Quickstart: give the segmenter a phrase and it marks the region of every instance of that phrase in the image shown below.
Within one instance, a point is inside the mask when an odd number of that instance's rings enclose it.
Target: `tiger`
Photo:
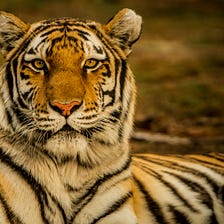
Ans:
[[[130,138],[132,133],[136,98],[136,90],[135,79],[128,63],[128,59],[134,43],[139,39],[142,31],[142,17],[133,10],[126,8],[121,10],[105,24],[93,21],[68,17],[43,20],[35,23],[27,24],[13,14],[6,12],[0,12],[0,46],[4,61],[1,67],[0,78],[0,224],[148,224],[224,224],[224,155],[220,153],[211,153],[207,155],[173,155],[135,154],[131,152]]]

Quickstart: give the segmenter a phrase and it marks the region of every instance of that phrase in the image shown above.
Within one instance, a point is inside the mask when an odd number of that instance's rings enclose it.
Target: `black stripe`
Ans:
[[[30,51],[27,51],[27,54],[30,54],[35,55],[37,53],[33,50],[35,49],[33,47],[28,50]]]
[[[20,166],[18,165],[13,161],[12,161],[10,157],[4,153],[2,149],[0,147],[0,160],[4,163],[8,165],[10,167],[21,177],[22,177],[24,181],[26,181],[29,186],[30,184],[31,189],[34,191],[40,205],[40,210],[42,219],[45,224],[50,224],[46,216],[44,209],[44,205],[48,206],[49,209],[49,205],[46,191],[43,188],[40,183],[37,182],[32,175]],[[65,224],[66,222],[66,218],[63,210],[59,204],[58,202],[56,205],[61,212],[64,219]],[[52,199],[52,201],[56,202],[56,198],[55,200],[49,193],[49,195]]]
[[[52,52],[52,50],[55,46],[57,43],[61,43],[64,37],[63,35],[61,36],[59,36],[51,40],[51,48],[49,48],[50,50],[48,51]]]
[[[215,159],[220,162],[224,163],[224,157],[224,153],[223,155],[219,153],[220,154],[209,154],[208,156]],[[224,168],[224,165],[223,163],[223,166],[220,167]]]
[[[29,109],[24,100],[20,97],[20,93],[19,89],[17,85],[17,82],[16,84],[18,95],[18,100],[17,98],[18,102],[17,104],[22,108],[25,109]]]
[[[111,101],[105,105],[103,106],[105,107],[112,106],[114,104],[115,100],[115,93],[116,83],[115,81],[115,85],[113,89],[109,91],[103,91],[103,99],[105,95],[108,95],[111,99]]]
[[[7,218],[10,222],[10,224],[23,224],[23,223],[19,217],[14,213],[7,203],[7,199],[6,201],[1,194],[1,191],[0,194],[0,205],[1,203],[3,207],[6,214]],[[0,222],[1,224],[1,219]]]
[[[209,208],[213,207],[213,201],[211,197],[207,191],[203,186],[196,182],[187,178],[182,175],[176,174],[171,172],[165,171],[167,173],[172,176],[176,178],[186,186],[192,190],[192,191],[200,194],[201,196],[202,197],[197,199],[199,200]]]
[[[121,143],[123,138],[124,132],[124,127],[122,126],[120,126],[118,132],[119,139],[118,137],[119,144],[120,143]],[[123,123],[122,122],[122,124],[123,124]]]
[[[8,122],[14,130],[16,128],[12,126],[13,122],[13,118],[14,116],[13,112],[13,108],[15,108],[15,105],[13,101],[13,78],[10,67],[10,64],[7,64],[6,69],[6,79],[8,87],[9,95],[11,102],[12,106],[10,108],[6,108],[6,113],[8,121]]]
[[[40,37],[46,37],[54,32],[56,32],[61,31],[59,32],[63,33],[64,29],[65,28],[60,26],[62,25],[51,28],[49,25],[49,27],[45,27],[44,31],[45,32],[41,34]],[[44,30],[40,30],[42,31],[36,32],[35,36],[42,32]],[[41,43],[43,43],[42,41]]]
[[[115,78],[115,83],[114,88],[110,91],[103,91],[103,98],[105,94],[106,95],[107,95],[111,97],[113,99],[106,105],[105,106],[105,107],[112,106],[114,104],[115,100],[115,93],[117,85],[117,80],[118,82],[117,78],[118,74],[118,69],[120,65],[120,61],[116,58],[114,54],[113,55],[115,59],[115,75],[114,80]],[[113,53],[112,51],[111,53]],[[123,92],[123,89],[122,90]]]
[[[92,159],[90,158],[87,160],[83,160],[82,157],[81,157],[79,152],[78,151],[76,158],[76,160],[75,160],[77,163],[79,167],[83,167],[85,169],[91,169],[96,168],[94,167],[101,165],[99,164],[90,160]]]
[[[15,59],[22,53],[26,51],[25,50],[31,41],[36,35],[40,33],[46,29],[47,28],[41,25],[40,26],[36,28],[36,29],[31,32],[28,32],[26,35],[26,37],[20,45],[16,50],[12,56],[12,58],[9,58],[8,61]]]
[[[7,108],[5,108],[7,120],[8,121],[8,125],[9,123],[13,129],[14,127],[13,128],[11,124],[12,124],[13,115],[12,117],[11,114],[11,110]]]
[[[30,88],[30,90],[23,93],[22,94],[23,99],[27,101],[27,102],[31,102],[32,98],[33,98],[34,92],[33,93],[34,88]]]
[[[11,74],[15,71],[11,71],[11,65],[13,68],[13,70],[15,70],[17,65],[17,61],[15,59],[9,64],[7,64],[6,71],[6,77],[9,93],[11,101],[13,105],[11,108],[14,112],[21,123],[24,121],[24,117],[26,119],[23,114],[22,114],[20,110],[18,110],[18,106],[16,102],[15,101],[13,92],[14,88],[14,82],[16,83],[16,80],[14,80],[15,76],[13,79],[13,74]],[[18,102],[22,107],[27,109],[29,107],[27,107],[19,96],[18,88],[17,83],[16,85],[18,97]],[[10,113],[7,113],[9,122],[11,120],[12,122],[12,117]]]
[[[190,157],[192,156],[188,157],[190,162],[191,161],[192,161],[196,163],[196,164],[200,164],[204,165],[204,166],[209,168],[218,172],[218,171],[216,170],[221,169],[224,167],[220,166],[220,164],[217,164],[211,161],[210,162],[205,160],[202,159],[204,158]],[[210,156],[201,155],[206,157],[209,158],[210,158]],[[223,173],[224,174],[223,172],[220,173]]]
[[[212,213],[212,214],[209,221],[207,222],[210,224],[223,224],[219,222],[218,222],[214,213]]]
[[[71,219],[71,224],[74,220],[76,215],[83,209],[85,205],[89,203],[96,193],[98,189],[98,187],[108,180],[110,180],[113,176],[117,176],[118,175],[124,171],[129,168],[131,160],[130,156],[127,161],[124,164],[124,165],[115,171],[111,173],[106,174],[102,177],[97,180],[87,191],[82,197],[78,198],[78,200],[74,201],[73,202],[74,205],[78,205],[78,204],[82,203],[82,205],[77,211],[73,213],[73,217]]]
[[[44,212],[44,208],[43,197],[42,199],[43,195],[45,199],[47,198],[46,194],[41,187],[37,184],[35,179],[21,167],[14,163],[8,155],[6,155],[0,148],[0,160],[4,163],[6,164],[19,174],[19,176],[23,178],[31,187],[31,189],[33,189],[38,199],[40,205],[41,215],[42,219],[45,224],[50,224],[45,216]],[[45,194],[42,194],[43,193]]]
[[[11,67],[10,69],[11,64],[7,64],[6,69],[6,78],[8,86],[9,94],[12,101],[13,99],[13,83],[14,85],[13,77],[11,71]]]
[[[71,31],[73,31],[76,32],[79,36],[80,37],[86,41],[90,40],[89,39],[88,36],[89,38],[90,34],[82,30],[75,29]]]
[[[179,192],[179,191],[176,187],[172,186],[172,184],[167,181],[166,181],[161,178],[162,179],[159,179],[164,185],[166,187],[170,189],[170,190],[173,194],[175,196],[183,203],[185,207],[189,208],[191,211],[192,212],[199,213],[199,211],[191,205],[189,201],[182,196]]]
[[[35,44],[33,51],[34,49],[34,54],[35,56],[38,51],[38,48],[42,45],[44,44],[42,43],[45,43],[47,39],[47,38],[48,37],[44,38],[36,45]],[[46,66],[45,65],[45,67],[46,67]]]
[[[69,42],[74,42],[75,43],[79,40],[75,37],[67,35],[66,38],[67,38]]]
[[[120,119],[121,113],[121,108],[114,110],[110,115],[116,119],[112,119],[115,120],[115,122]]]
[[[167,189],[172,192],[172,194],[178,198],[185,206],[191,210],[191,212],[198,212],[196,213],[200,212],[192,206],[187,200],[187,199],[184,198],[176,187],[169,182],[164,179],[163,176],[156,172],[155,170],[151,169],[150,168],[143,165],[144,166],[141,166],[144,171],[148,173],[146,174],[152,175],[157,179],[158,179],[159,182],[163,183],[165,188],[169,188]],[[150,173],[146,171],[148,171],[149,169]],[[167,171],[166,173],[168,173]]]
[[[27,123],[28,119],[28,117],[19,109],[18,109],[17,105],[14,109],[13,107],[14,114],[15,113],[18,120],[22,125]],[[16,130],[16,127],[15,128]]]
[[[158,224],[165,224],[169,223],[165,220],[164,214],[162,212],[161,207],[151,196],[147,191],[144,186],[143,183],[134,176],[133,175],[133,179],[136,184],[136,185],[141,193],[143,194],[145,202],[146,202],[148,209],[153,215]]]
[[[101,144],[102,147],[106,146],[109,147],[114,146],[114,143],[112,143],[109,141],[105,139],[102,139],[94,137],[94,142],[99,142],[97,143]]]
[[[214,207],[212,198],[209,193],[203,186],[196,182],[187,178],[188,177],[183,177],[183,175],[176,174],[166,171],[165,172],[172,176],[176,178],[181,182],[185,184],[187,187],[191,189],[191,191],[198,193],[202,197],[198,198],[202,204],[206,205],[209,209],[214,210],[213,206]]]
[[[174,206],[170,205],[169,207],[169,211],[173,214],[173,223],[178,224],[191,224],[191,223],[187,218],[185,214],[177,210]]]
[[[104,53],[103,49],[99,46],[97,46],[93,45],[94,50],[99,54],[103,54]]]
[[[120,100],[123,101],[123,95],[125,82],[126,78],[127,68],[127,62],[124,60],[123,59],[121,65],[120,80]],[[120,65],[121,64],[117,65],[120,66]]]
[[[135,155],[135,157],[140,158],[151,163],[165,167],[168,169],[180,171],[194,175],[196,177],[200,178],[205,179],[208,185],[211,186],[212,189],[214,193],[219,194],[219,186],[215,183],[213,179],[209,177],[206,173],[200,171],[200,170],[190,167],[190,164],[189,166],[183,165],[181,160],[174,162],[166,160],[165,161],[166,157],[160,157],[159,159],[146,156],[142,155]],[[189,158],[182,156],[175,156],[178,158],[184,159],[182,161],[189,162]],[[171,158],[175,158],[176,157],[171,157]]]
[[[124,111],[124,108],[126,107],[122,106],[123,110],[123,114],[122,117],[123,119],[121,123],[124,124],[126,124],[124,123],[128,121],[127,120],[130,114],[130,106],[133,105],[133,97],[134,97],[133,93],[129,93],[132,94],[128,96],[128,99],[126,99],[127,105],[126,109]],[[125,126],[123,124],[121,127],[120,125],[119,134],[119,142],[121,142],[123,138],[124,131],[123,127]],[[124,104],[124,102],[121,103]],[[124,88],[123,86],[122,88]],[[123,95],[123,92],[122,93]],[[123,96],[122,97],[123,99]]]
[[[11,102],[13,105],[10,107],[11,111],[12,112],[16,114],[9,113],[11,112],[8,110],[7,114],[9,122],[12,125],[13,123],[14,122],[10,122],[14,119],[11,117],[16,117],[20,123],[22,123],[26,122],[27,118],[25,114],[23,114],[19,108],[20,107],[27,109],[28,109],[28,107],[24,102],[22,98],[20,98],[17,82],[16,77],[12,74],[16,71],[17,63],[17,59],[12,59],[10,63],[8,64],[7,65],[6,70],[7,74],[6,78]],[[15,102],[13,91],[15,87],[17,90],[18,97],[17,100],[19,101]],[[14,86],[14,82],[15,84],[17,86]],[[17,127],[13,127],[14,129]],[[11,69],[12,67],[12,71]]]
[[[29,80],[30,78],[31,77],[23,72],[20,72],[21,79],[24,80]],[[23,65],[25,66],[23,67],[29,67],[27,66]]]
[[[165,172],[175,177],[180,181],[182,182],[189,188],[193,191],[198,193],[199,195],[200,193],[200,197],[198,197],[198,201],[199,199],[201,203],[207,206],[207,208],[211,210],[212,211],[210,219],[214,221],[212,222],[210,222],[215,224],[218,223],[216,217],[215,213],[214,212],[214,205],[213,200],[209,193],[204,187],[196,182],[193,181],[188,179],[187,177],[183,177],[182,175],[175,174],[170,172]]]
[[[105,94],[106,95],[111,96],[109,97],[113,99],[106,105],[105,106],[105,107],[112,106],[114,104],[115,100],[115,93],[117,85],[117,80],[118,82],[117,78],[118,74],[118,70],[120,66],[120,62],[115,56],[113,53],[114,52],[109,52],[112,53],[115,59],[115,75],[114,80],[115,78],[115,83],[114,88],[110,91],[103,91],[103,98]],[[120,89],[120,92],[123,92],[123,89]],[[122,75],[124,74],[120,74],[120,76]],[[108,68],[109,70],[109,67]]]
[[[106,69],[106,71],[101,73],[103,74],[102,75],[105,77],[110,78],[111,76],[111,72],[112,74],[109,64],[105,64],[103,65]],[[116,73],[115,72],[115,74],[116,74]]]
[[[62,156],[64,155],[60,155],[60,156],[56,154],[54,154],[54,153],[47,150],[42,150],[42,152],[43,152],[45,156],[49,157],[50,160],[53,161],[56,166],[63,166],[67,164],[67,163],[74,162],[75,160],[74,156],[66,155]]]
[[[127,193],[127,194],[122,197],[118,200],[113,203],[113,205],[112,205],[102,214],[98,217],[93,220],[90,224],[94,224],[98,222],[100,220],[113,213],[114,212],[115,212],[121,208],[123,204],[125,204],[128,200],[128,199],[132,197],[132,193],[130,192]],[[122,217],[121,218],[122,220]]]
[[[17,51],[13,52],[15,53],[10,56],[12,57],[8,59],[9,63],[15,59],[16,59],[22,54],[20,53],[24,53],[25,51],[25,50],[32,39],[35,35],[33,32],[29,34],[29,36],[27,35],[26,37],[20,45],[16,50]]]
[[[59,202],[53,197],[52,198],[53,202],[57,205],[57,207],[61,213],[64,223],[66,224],[68,219],[67,220],[66,214],[63,208]],[[54,215],[54,213],[51,214]]]

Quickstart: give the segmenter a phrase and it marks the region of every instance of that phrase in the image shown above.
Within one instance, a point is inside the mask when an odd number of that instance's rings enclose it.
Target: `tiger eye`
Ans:
[[[84,67],[87,68],[93,68],[97,66],[99,62],[98,60],[94,59],[89,59],[87,60],[86,61]]]
[[[35,59],[32,61],[32,65],[35,69],[39,70],[43,70],[45,66],[45,62],[41,59]]]

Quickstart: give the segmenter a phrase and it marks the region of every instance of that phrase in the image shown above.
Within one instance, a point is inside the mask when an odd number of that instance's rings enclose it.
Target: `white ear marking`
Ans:
[[[0,33],[0,45],[1,53],[4,55],[2,56],[6,56],[8,52],[14,48],[17,44],[18,40],[19,40],[23,37],[26,32],[29,26],[24,23],[18,18],[12,14],[1,11],[0,12],[0,28],[1,26]]]
[[[127,55],[130,53],[132,45],[139,39],[141,32],[142,19],[141,16],[137,15],[133,10],[129,9],[123,9],[116,14],[105,26],[106,33],[112,38],[115,40],[115,41],[121,48],[125,53]]]

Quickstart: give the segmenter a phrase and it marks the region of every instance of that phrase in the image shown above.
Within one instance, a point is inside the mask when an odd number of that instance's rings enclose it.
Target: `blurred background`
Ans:
[[[132,140],[132,147],[135,152],[174,153],[203,153],[215,151],[224,152],[224,0],[207,1],[203,0],[159,0],[155,1],[145,0],[56,0],[0,0],[0,9],[13,13],[26,22],[32,22],[42,19],[67,16],[93,20],[104,23],[119,10],[125,7],[132,8],[144,18],[142,38],[136,43],[129,60],[137,82],[138,92],[138,99],[135,120],[135,129]]]

